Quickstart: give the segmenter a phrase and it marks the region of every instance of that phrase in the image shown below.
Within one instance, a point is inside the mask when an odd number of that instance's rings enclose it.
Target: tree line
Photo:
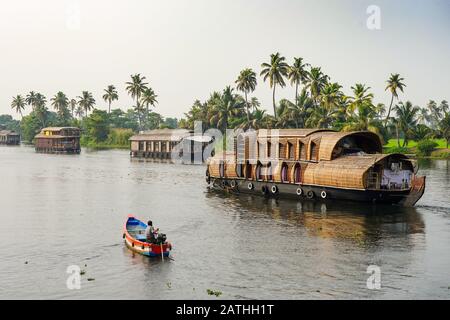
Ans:
[[[107,140],[109,134],[116,135],[124,132],[128,136],[137,131],[163,127],[176,128],[178,119],[166,118],[157,113],[150,110],[158,104],[156,92],[146,83],[146,77],[139,74],[133,74],[130,81],[125,83],[125,89],[134,101],[135,105],[125,111],[118,109],[111,109],[113,102],[119,99],[117,88],[113,85],[109,85],[104,89],[102,97],[103,101],[108,104],[108,112],[96,108],[96,101],[91,91],[82,91],[81,95],[71,99],[61,90],[48,100],[43,94],[33,91],[24,96],[19,94],[13,97],[10,107],[21,116],[20,129],[23,140],[31,142],[34,137],[43,127],[52,126],[76,126],[82,128],[83,140],[87,143],[96,144]],[[27,115],[23,114],[29,107],[31,112]],[[113,129],[129,129],[126,131],[119,131]],[[49,110],[50,105],[54,111]]]
[[[373,94],[370,87],[363,83],[352,85],[350,94],[345,94],[341,85],[333,80],[318,67],[312,66],[300,57],[294,58],[291,65],[286,62],[286,58],[279,53],[270,55],[270,60],[261,64],[259,75],[272,91],[272,101],[273,115],[268,114],[256,97],[250,97],[257,85],[258,74],[250,68],[243,69],[238,75],[235,81],[235,87],[228,86],[221,92],[214,91],[206,101],[196,100],[179,124],[180,127],[192,129],[195,121],[202,121],[205,129],[212,127],[221,129],[230,128],[254,129],[265,128],[328,128],[340,131],[369,131],[377,133],[385,142],[392,138],[396,138],[398,147],[406,147],[410,140],[420,140],[434,138],[445,138],[448,146],[450,139],[450,112],[448,102],[444,100],[438,104],[432,100],[424,107],[419,107],[408,101],[400,101],[399,96],[406,88],[405,79],[398,74],[391,74],[387,80],[385,90],[389,92],[391,97],[388,107],[382,103],[375,103]],[[276,95],[278,89],[286,87],[288,82],[295,90],[295,95],[292,100],[282,99],[277,102]]]

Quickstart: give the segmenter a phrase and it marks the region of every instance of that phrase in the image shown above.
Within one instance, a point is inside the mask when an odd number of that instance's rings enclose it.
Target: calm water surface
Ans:
[[[320,203],[266,200],[258,197],[226,195],[208,190],[204,181],[205,166],[190,166],[151,162],[131,161],[127,151],[83,151],[81,155],[71,156],[36,154],[32,147],[0,147],[0,298],[77,299],[108,298],[143,299],[209,299],[206,289],[222,291],[224,299],[280,299],[407,298],[450,299],[450,161],[423,161],[420,172],[428,176],[426,193],[415,208],[408,209],[391,206],[376,206],[351,203]],[[126,216],[131,213],[145,220],[149,218],[166,233],[174,246],[172,260],[148,259],[130,252],[122,243],[122,229]],[[68,290],[66,284],[68,265],[78,265],[86,271],[79,290]],[[381,290],[367,290],[367,267],[374,264],[381,268]]]

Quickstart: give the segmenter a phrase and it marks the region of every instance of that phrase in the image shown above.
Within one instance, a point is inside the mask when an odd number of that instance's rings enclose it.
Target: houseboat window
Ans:
[[[224,176],[225,168],[224,162],[221,162],[219,165],[219,174],[222,179],[225,175]]]
[[[262,174],[261,169],[262,171],[262,167],[261,163],[258,163],[256,167],[256,179],[258,180],[262,180]]]
[[[288,157],[291,161],[292,160],[295,158],[294,150],[294,148],[293,144],[288,142]]]
[[[267,158],[271,158],[271,150],[272,144],[269,142],[267,142]]]
[[[236,166],[236,172],[237,176],[241,178],[243,175],[243,167],[244,165],[240,163],[239,162]]]
[[[300,142],[299,141],[298,147],[299,145],[299,159],[306,160],[306,149],[304,143]]]
[[[139,151],[143,151],[144,149],[144,143],[145,142],[141,141],[139,143]]]
[[[315,142],[311,142],[310,156],[310,160],[313,161],[317,161],[318,159],[318,146]]]
[[[259,142],[258,154],[258,158],[263,159],[265,158],[266,152],[266,144],[260,143]]]
[[[300,183],[301,181],[301,167],[299,163],[297,163],[294,168],[294,175],[295,183]]]
[[[251,179],[252,177],[252,165],[247,161],[245,165],[245,178],[247,179]]]
[[[288,165],[285,163],[283,163],[281,170],[281,178],[282,182],[289,182],[288,173]]]
[[[273,179],[272,170],[272,166],[270,162],[269,162],[267,166],[265,168],[265,176],[268,181],[272,181]]]

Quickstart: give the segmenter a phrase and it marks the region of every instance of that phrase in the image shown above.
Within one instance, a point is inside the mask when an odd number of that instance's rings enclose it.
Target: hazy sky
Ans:
[[[19,94],[25,95],[31,90],[42,92],[48,99],[61,89],[71,98],[81,94],[82,89],[92,91],[100,108],[107,108],[101,98],[103,89],[113,83],[119,90],[119,101],[112,106],[126,109],[133,104],[124,89],[131,74],[138,73],[145,75],[158,95],[159,104],[155,110],[166,116],[182,117],[196,99],[205,100],[213,90],[221,90],[227,85],[233,84],[240,70],[251,66],[259,75],[261,63],[269,60],[270,54],[279,51],[291,63],[294,57],[300,56],[313,65],[322,67],[323,71],[344,87],[344,92],[350,93],[350,86],[360,81],[372,87],[377,102],[389,103],[389,94],[384,91],[386,80],[390,73],[399,73],[404,77],[407,88],[400,98],[423,106],[430,98],[438,101],[450,98],[450,0],[398,0],[394,1],[358,0],[310,0],[184,0],[159,1],[145,0],[4,0],[0,12],[0,113],[13,113],[10,106],[12,96]],[[379,5],[381,12],[381,30],[369,30],[366,25],[368,5]],[[271,92],[268,85],[258,78],[258,86],[254,94],[271,113]],[[294,90],[288,87],[278,92],[277,99],[284,97],[293,99]]]

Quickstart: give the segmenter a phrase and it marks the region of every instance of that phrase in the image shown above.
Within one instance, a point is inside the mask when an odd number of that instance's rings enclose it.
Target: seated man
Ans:
[[[146,227],[145,233],[146,239],[148,243],[154,243],[155,241],[155,230],[152,224],[152,222],[150,219],[147,224],[147,229]]]

